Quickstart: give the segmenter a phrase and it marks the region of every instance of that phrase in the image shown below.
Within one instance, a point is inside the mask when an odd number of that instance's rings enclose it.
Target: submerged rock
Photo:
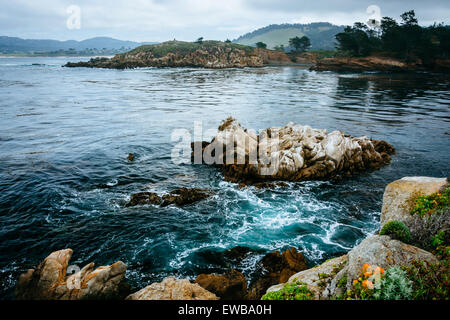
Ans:
[[[227,300],[240,300],[244,299],[247,293],[247,282],[243,274],[236,270],[232,270],[228,272],[223,274],[201,274],[197,276],[195,282],[205,289],[215,294],[222,299]]]
[[[209,190],[197,188],[180,188],[172,191],[168,194],[166,194],[161,197],[155,193],[151,192],[143,192],[132,194],[131,199],[125,206],[133,206],[150,204],[164,206],[173,205],[181,206],[193,203],[207,198],[211,196],[212,192]]]
[[[252,184],[266,180],[280,180],[295,181],[328,179],[340,176],[349,176],[356,173],[380,167],[389,163],[391,159],[390,155],[394,153],[395,149],[385,141],[375,140],[364,137],[355,138],[338,131],[329,133],[325,130],[312,129],[308,126],[297,125],[290,123],[284,127],[271,127],[260,132],[258,137],[255,132],[245,129],[234,118],[228,118],[219,126],[218,133],[207,147],[202,141],[202,148],[194,143],[193,147],[198,146],[193,152],[194,163],[198,163],[199,159],[204,163],[219,166],[227,181]]]
[[[209,198],[212,194],[212,192],[208,190],[204,189],[194,188],[180,188],[170,192],[169,194],[163,195],[162,200],[162,206],[167,206],[173,204],[180,206],[189,204]]]
[[[79,271],[69,275],[67,274],[68,268],[68,264],[73,252],[70,248],[51,253],[36,269],[31,269],[20,276],[18,283],[15,289],[15,298],[19,300],[76,300],[91,299],[95,300],[106,299],[123,299],[128,293],[129,287],[124,281],[125,272],[127,267],[123,262],[119,261],[109,266],[103,266],[99,267],[94,270],[94,263],[88,264]]]
[[[260,299],[269,287],[275,284],[286,282],[292,275],[300,271],[307,269],[306,259],[304,258],[303,254],[298,252],[295,248],[290,248],[281,253],[279,251],[271,252],[262,258],[259,263],[263,268],[264,271],[261,277],[250,286],[247,298],[251,300]]]
[[[382,210],[380,220],[381,224],[381,228],[389,221],[395,220],[403,222],[409,227],[413,224],[414,218],[410,213],[414,207],[416,198],[421,195],[428,195],[443,189],[449,184],[447,178],[417,177],[405,177],[387,185],[384,192]]]
[[[217,296],[201,287],[200,285],[191,283],[188,279],[178,279],[174,277],[168,277],[159,283],[153,283],[142,289],[126,297],[127,300],[219,300]]]
[[[132,206],[143,205],[150,204],[159,205],[163,202],[162,201],[161,197],[155,193],[151,192],[142,192],[134,194],[131,195],[131,199],[126,205],[127,207]]]

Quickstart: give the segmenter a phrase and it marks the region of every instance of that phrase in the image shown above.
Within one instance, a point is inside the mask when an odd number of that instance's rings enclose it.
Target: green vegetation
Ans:
[[[408,279],[407,274],[408,273],[398,266],[394,266],[386,270],[385,277],[381,279],[381,282],[378,289],[374,287],[373,298],[379,300],[411,300],[413,291],[412,286],[412,281]]]
[[[294,48],[296,52],[305,52],[311,45],[310,40],[308,37],[304,36],[300,38],[297,35],[296,37],[289,39],[289,45]]]
[[[258,48],[266,49],[267,48],[267,44],[266,44],[263,42],[257,42],[256,45],[257,49]]]
[[[388,221],[383,227],[380,232],[380,235],[388,235],[395,239],[399,240],[406,243],[409,243],[411,239],[411,236],[409,228],[402,222],[398,221]]]
[[[367,56],[373,54],[381,54],[407,60],[421,59],[426,65],[436,58],[450,58],[450,26],[446,26],[441,24],[427,27],[421,27],[416,19],[414,9],[402,14],[400,24],[390,17],[384,17],[381,21],[380,27],[370,27],[364,23],[356,22],[353,27],[347,26],[342,33],[338,33],[335,37],[338,42],[338,49],[343,52],[349,52],[355,56]]]
[[[253,47],[232,43],[227,43],[219,41],[208,40],[201,43],[195,42],[188,42],[180,41],[172,40],[174,41],[169,41],[158,44],[140,46],[129,52],[131,54],[142,52],[150,52],[156,57],[162,57],[169,53],[187,54],[195,51],[199,49],[206,50],[218,47],[227,48],[233,48],[243,50],[249,53],[254,51]]]
[[[324,49],[329,50],[333,50],[335,41],[334,36],[338,33],[343,31],[344,27],[321,22],[322,23],[300,24],[280,24],[267,26],[246,34],[233,41],[236,43],[254,46],[259,41],[266,43],[268,48],[274,49],[283,45],[287,51],[292,50],[289,46],[289,39],[297,36],[298,37],[307,36],[311,42],[311,50],[318,50]]]
[[[267,293],[263,295],[262,300],[313,300],[314,296],[313,292],[309,290],[306,284],[298,281],[294,282],[285,284],[280,290],[272,292]]]
[[[449,260],[448,258],[432,264],[421,261],[413,261],[412,266],[405,266],[401,268],[407,273],[408,280],[409,278],[412,283],[412,290],[411,297],[415,300],[448,300],[450,296],[450,283]]]
[[[203,39],[203,37],[199,37],[195,42],[195,43],[202,44],[203,42],[204,37]]]
[[[449,210],[450,208],[450,187],[447,187],[442,193],[436,192],[429,195],[422,196],[418,196],[415,201],[415,206],[411,212],[412,215],[416,214],[423,218],[423,217]]]

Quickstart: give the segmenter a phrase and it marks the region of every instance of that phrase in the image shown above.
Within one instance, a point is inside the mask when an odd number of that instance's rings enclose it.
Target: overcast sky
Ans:
[[[202,36],[206,39],[233,39],[245,33],[270,24],[292,23],[327,22],[346,26],[356,21],[367,21],[370,17],[379,15],[376,11],[367,13],[367,8],[372,4],[380,8],[380,16],[390,16],[396,18],[403,12],[411,9],[415,10],[421,24],[426,25],[436,22],[450,23],[450,0],[437,1],[411,0],[407,1],[383,0],[358,0],[342,1],[318,0],[145,0],[0,0],[0,35],[39,39],[80,40],[97,36],[108,36],[124,40],[145,41],[163,41],[173,39],[190,41]],[[76,10],[68,12],[70,6],[77,6],[80,10],[80,24],[78,29]]]

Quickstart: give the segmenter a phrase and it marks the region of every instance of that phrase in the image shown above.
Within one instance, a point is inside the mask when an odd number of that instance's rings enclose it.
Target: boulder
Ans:
[[[330,133],[323,129],[314,129],[308,126],[297,125],[290,123],[283,127],[271,127],[260,132],[259,137],[255,132],[245,129],[234,119],[230,117],[220,125],[217,134],[209,145],[197,143],[192,144],[197,147],[193,154],[201,153],[203,162],[207,164],[212,164],[221,168],[226,180],[234,182],[256,183],[265,180],[281,180],[294,181],[330,179],[339,176],[348,176],[359,172],[378,168],[390,162],[390,155],[394,153],[395,149],[385,141],[372,140],[367,137],[354,138],[339,131],[334,131]]]
[[[126,297],[127,300],[219,300],[217,296],[201,287],[200,285],[191,283],[188,279],[178,279],[174,277],[168,277],[159,283],[153,283],[142,289]]]
[[[257,280],[250,286],[248,294],[248,299],[260,299],[269,287],[275,284],[286,282],[292,275],[307,268],[306,260],[302,253],[298,252],[295,248],[290,248],[281,253],[279,251],[271,252],[264,256],[258,263],[263,268],[263,272],[260,278]]]
[[[247,291],[247,282],[243,274],[236,270],[232,270],[228,272],[223,274],[201,274],[197,276],[195,282],[205,289],[215,294],[219,297],[224,300],[241,300],[245,298]]]
[[[410,228],[413,223],[414,218],[410,213],[415,205],[415,199],[420,195],[427,195],[436,192],[445,188],[448,184],[447,178],[417,177],[405,177],[387,185],[384,192],[382,210],[380,220],[381,224],[381,228],[389,221],[395,220],[403,222]]]
[[[324,291],[323,296],[331,296],[336,294],[338,281],[344,276],[347,276],[346,288],[350,289],[352,285],[352,280],[357,279],[361,273],[363,265],[367,264],[385,269],[395,265],[401,266],[410,265],[414,261],[423,261],[429,263],[435,263],[439,260],[431,253],[414,246],[406,244],[400,241],[391,239],[389,236],[374,235],[365,239],[357,246],[352,249],[347,255],[348,256],[346,265],[334,278]]]
[[[127,295],[128,286],[124,281],[125,272],[127,267],[123,262],[119,261],[111,265],[98,267],[94,271],[94,263],[90,263],[78,271],[68,275],[68,264],[73,252],[70,248],[51,253],[36,269],[31,269],[20,276],[18,283],[15,289],[15,298],[19,300],[77,300],[90,299],[94,300],[105,299],[120,299]]]

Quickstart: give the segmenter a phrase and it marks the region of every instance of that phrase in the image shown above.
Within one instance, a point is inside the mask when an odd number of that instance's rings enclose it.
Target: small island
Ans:
[[[293,63],[286,53],[282,52],[232,43],[211,40],[205,41],[187,42],[174,40],[158,44],[148,45],[143,45],[123,54],[118,54],[111,58],[94,58],[86,62],[68,63],[64,67],[79,67],[102,68],[121,69],[145,67],[200,67],[217,69],[228,68],[261,67],[272,64],[279,65]]]

